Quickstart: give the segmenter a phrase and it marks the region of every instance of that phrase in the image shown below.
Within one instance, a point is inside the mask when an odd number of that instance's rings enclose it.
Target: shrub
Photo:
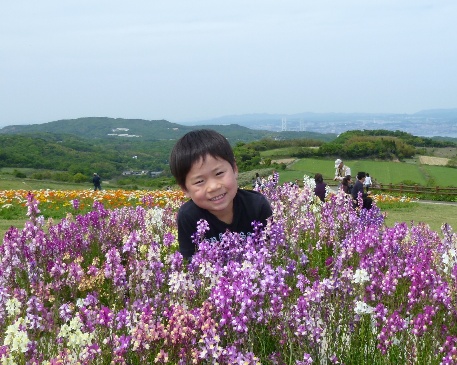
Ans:
[[[17,170],[13,170],[15,171],[13,173],[15,177],[20,178],[25,178],[27,177],[26,174]]]

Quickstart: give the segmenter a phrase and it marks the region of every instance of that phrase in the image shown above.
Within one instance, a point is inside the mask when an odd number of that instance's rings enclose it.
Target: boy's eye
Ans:
[[[198,180],[194,182],[194,185],[197,185],[202,183],[204,181],[202,180]]]
[[[224,171],[220,171],[216,173],[216,176],[218,176],[224,173]]]

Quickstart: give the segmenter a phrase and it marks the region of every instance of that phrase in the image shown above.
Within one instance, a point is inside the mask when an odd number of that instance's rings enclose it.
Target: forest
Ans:
[[[169,138],[155,139],[150,135],[146,138],[137,138],[89,137],[85,134],[78,134],[41,132],[24,129],[24,133],[4,133],[0,133],[0,168],[28,168],[40,170],[31,174],[28,178],[75,182],[88,182],[93,172],[97,172],[106,179],[115,178],[126,184],[136,180],[154,180],[147,176],[122,176],[124,171],[148,171],[161,172],[160,177],[170,180],[171,176],[169,172],[168,161],[169,154],[178,136],[170,131]],[[261,167],[269,167],[272,163],[271,159],[261,159],[260,151],[288,148],[289,157],[300,158],[310,157],[325,158],[332,157],[388,160],[409,158],[429,147],[455,147],[454,142],[414,136],[406,132],[381,130],[348,131],[332,138],[327,134],[306,134],[294,132],[274,134],[260,134],[258,139],[253,138],[252,133],[257,131],[234,125],[222,127],[221,133],[227,132],[235,154],[240,171],[248,171]],[[450,166],[457,166],[456,158],[450,160]],[[272,166],[276,168],[285,168],[285,166]],[[82,130],[89,130],[86,125]]]

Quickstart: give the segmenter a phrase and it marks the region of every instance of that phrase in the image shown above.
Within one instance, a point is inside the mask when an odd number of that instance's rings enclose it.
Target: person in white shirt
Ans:
[[[366,176],[364,184],[365,187],[367,192],[368,192],[371,187],[372,183],[372,181],[370,176],[367,172],[366,175]]]

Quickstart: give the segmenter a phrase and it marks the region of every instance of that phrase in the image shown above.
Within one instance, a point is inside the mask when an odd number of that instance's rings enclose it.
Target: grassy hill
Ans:
[[[301,131],[293,132],[273,132],[269,131],[252,129],[235,124],[225,125],[187,126],[169,122],[165,120],[152,120],[130,119],[99,117],[89,117],[76,119],[55,121],[41,124],[23,125],[14,125],[5,127],[0,130],[0,134],[24,134],[47,133],[73,135],[87,139],[122,140],[144,141],[159,140],[175,140],[179,138],[189,131],[202,128],[213,129],[221,133],[233,144],[240,141],[245,142],[253,141],[265,138],[291,139],[294,138],[308,138],[325,141],[329,141],[335,138],[336,134],[328,133],[324,134],[313,132],[305,132]]]
[[[124,170],[147,171],[168,171],[168,158],[172,147],[178,138],[191,130],[202,128],[201,126],[184,126],[163,120],[152,121],[135,119],[94,118],[81,118],[70,120],[62,120],[42,124],[10,126],[0,129],[0,168],[4,167],[41,169],[62,172],[58,179],[63,181],[74,180],[75,174],[82,174],[76,180],[87,180],[95,171],[106,179],[121,175]],[[307,132],[280,132],[260,131],[234,125],[209,125],[204,127],[216,130],[223,134],[233,146],[240,142],[246,143],[265,138],[284,140],[295,138],[308,138],[320,141],[328,141],[334,139],[336,135]]]

